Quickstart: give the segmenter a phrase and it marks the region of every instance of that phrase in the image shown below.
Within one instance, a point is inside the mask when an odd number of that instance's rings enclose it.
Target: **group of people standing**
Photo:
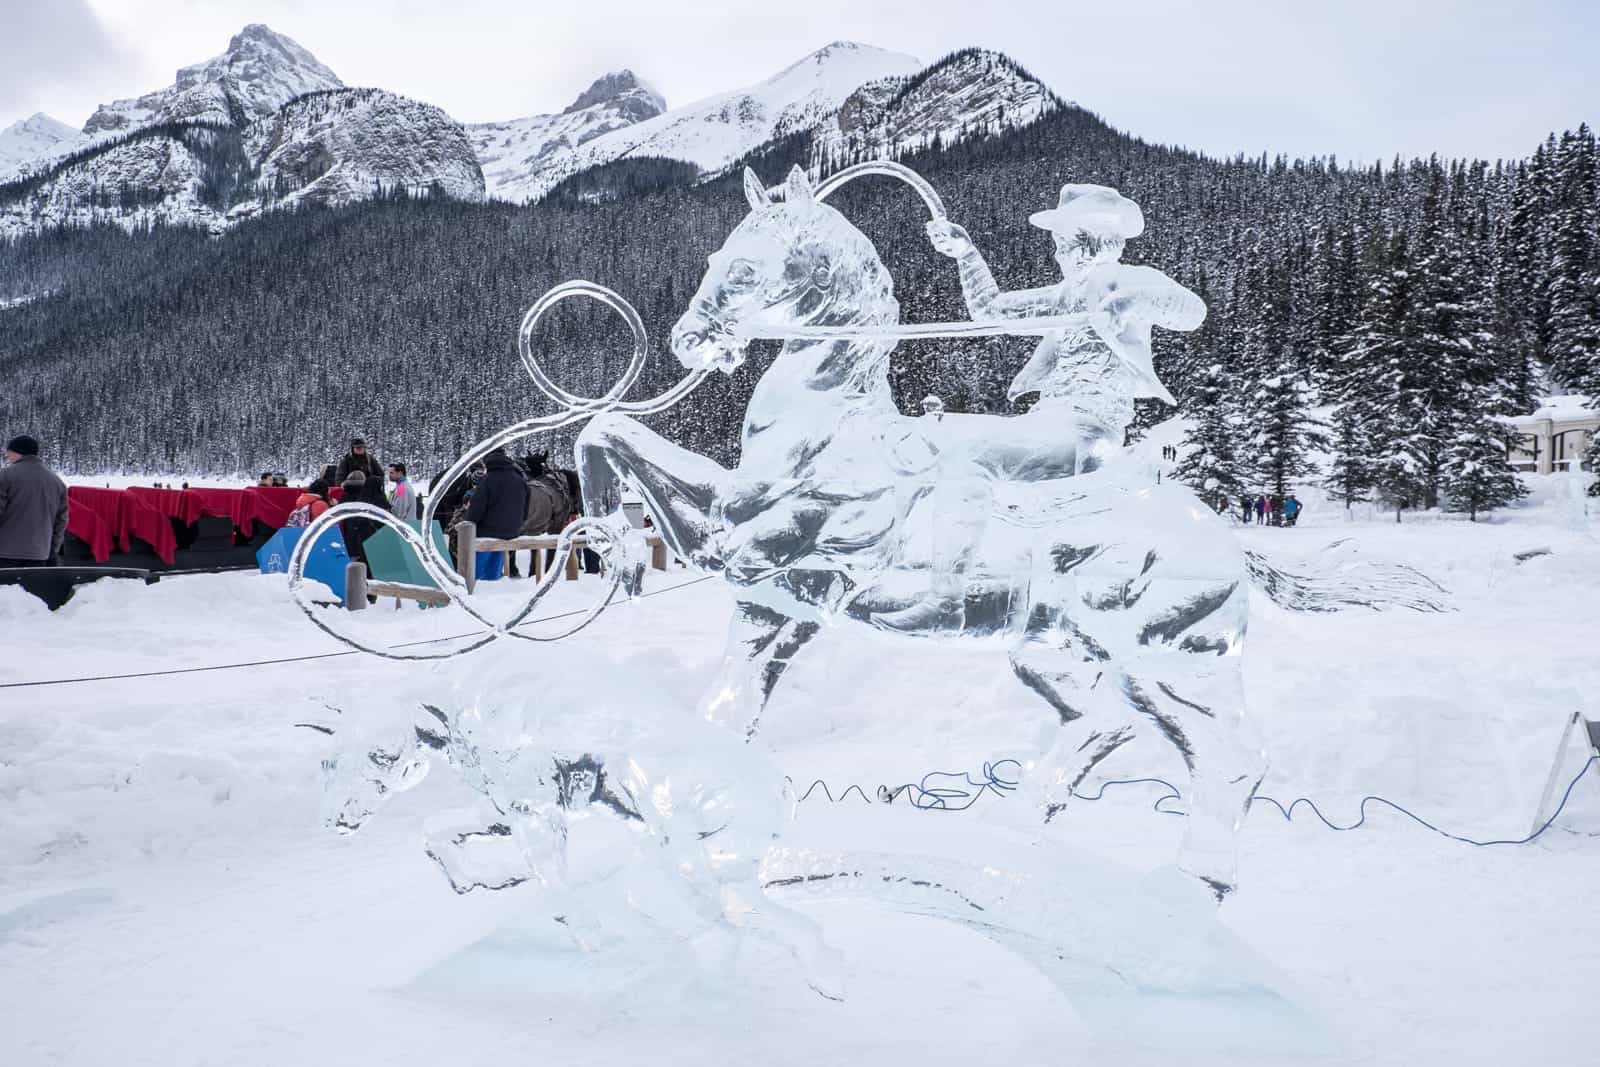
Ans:
[[[443,488],[436,513],[443,516],[453,552],[458,551],[456,529],[463,522],[472,522],[478,538],[501,539],[558,533],[583,509],[577,471],[553,467],[543,452],[516,459],[498,448],[471,469],[468,478]],[[477,554],[476,575],[479,580],[494,580],[506,575],[520,577],[515,553],[493,552]],[[591,551],[584,551],[585,568],[594,573],[600,563]]]
[[[1244,494],[1239,498],[1240,518],[1244,524],[1268,525],[1282,527],[1295,525],[1303,506],[1292,493],[1285,496],[1261,494],[1254,495]],[[1218,507],[1218,512],[1226,512],[1229,506],[1227,500],[1221,500]]]
[[[499,448],[471,468],[467,476],[447,486],[433,486],[440,495],[435,512],[447,532],[453,553],[456,549],[456,529],[463,522],[472,522],[479,538],[510,539],[523,535],[557,533],[581,510],[581,498],[576,471],[553,468],[544,452],[516,460]],[[329,464],[297,499],[288,524],[306,526],[332,506],[331,487],[342,488],[341,502],[367,503],[412,524],[420,520],[423,505],[403,463],[393,461],[385,468],[367,448],[363,438],[354,437],[345,456],[336,464]],[[350,559],[366,562],[364,544],[382,525],[372,518],[352,517],[339,524]],[[497,580],[507,571],[507,553],[481,553],[478,558],[478,579]],[[509,576],[519,577],[514,553],[509,562]],[[592,571],[599,564],[586,553],[586,564]]]
[[[393,462],[385,469],[367,448],[363,437],[353,437],[346,454],[335,464],[328,464],[296,500],[288,521],[289,526],[306,526],[332,506],[332,488],[338,486],[342,492],[341,502],[370,504],[408,522],[417,522],[421,513],[420,500],[410,482],[405,463]],[[376,520],[352,517],[340,523],[346,549],[351,558],[365,562],[364,543],[380,526]]]

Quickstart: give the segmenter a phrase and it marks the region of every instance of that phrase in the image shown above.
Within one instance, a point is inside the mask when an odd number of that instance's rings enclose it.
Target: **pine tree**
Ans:
[[[1409,431],[1418,462],[1417,470],[1424,507],[1437,507],[1445,478],[1446,454],[1453,446],[1460,427],[1487,413],[1475,408],[1485,398],[1501,394],[1489,337],[1483,326],[1487,317],[1486,286],[1474,276],[1463,231],[1467,224],[1448,186],[1444,170],[1435,158],[1428,165],[1414,274],[1416,279],[1405,332],[1409,353],[1402,390],[1410,415]]]
[[[1590,470],[1596,473],[1596,480],[1589,486],[1588,495],[1600,497],[1600,433],[1596,433],[1586,453],[1585,458]],[[1596,402],[1596,407],[1600,409],[1600,388],[1595,392]]]
[[[1255,470],[1259,479],[1279,498],[1287,497],[1297,481],[1317,471],[1311,455],[1314,450],[1327,449],[1329,442],[1322,432],[1326,424],[1312,417],[1309,410],[1312,402],[1311,389],[1297,373],[1286,371],[1261,382],[1253,398],[1249,413],[1251,429],[1250,446],[1256,459]]]
[[[1493,399],[1480,396],[1476,405],[1461,421],[1445,458],[1444,490],[1448,507],[1456,511],[1467,511],[1474,522],[1479,512],[1503,506],[1525,495],[1527,491],[1508,463],[1509,449],[1516,434],[1492,415]]]
[[[1209,503],[1213,504],[1220,499],[1232,504],[1245,490],[1235,444],[1237,432],[1222,365],[1214,363],[1193,386],[1188,407],[1192,421],[1181,446],[1182,456],[1173,473],[1176,479],[1190,486]]]
[[[1550,275],[1547,288],[1549,304],[1548,357],[1554,376],[1572,391],[1600,376],[1600,251],[1596,225],[1600,225],[1600,196],[1595,138],[1586,125],[1562,137],[1556,160],[1555,192],[1550,223],[1551,241]]]
[[[1400,473],[1407,466],[1400,461],[1410,441],[1404,434],[1407,416],[1403,390],[1408,353],[1406,329],[1411,319],[1411,281],[1404,234],[1397,234],[1390,242],[1376,244],[1362,304],[1349,333],[1339,345],[1334,394],[1338,403],[1333,412],[1335,454],[1327,484],[1348,506],[1380,488],[1390,501],[1405,483]]]

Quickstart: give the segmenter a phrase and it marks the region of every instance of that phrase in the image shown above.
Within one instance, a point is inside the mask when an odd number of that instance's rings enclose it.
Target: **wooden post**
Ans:
[[[666,547],[664,541],[658,537],[651,538],[651,553],[652,565],[654,569],[665,571],[667,567]]]
[[[468,593],[474,592],[476,581],[476,556],[477,552],[475,524],[469,521],[463,521],[456,527],[457,543],[457,571],[464,579]]]
[[[566,562],[566,579],[570,581],[576,581],[579,576],[579,554],[580,550],[575,543],[570,550]]]
[[[351,561],[346,567],[344,598],[345,606],[349,611],[365,610],[368,606],[367,576],[365,564],[359,561]]]
[[[545,555],[545,550],[540,548],[535,547],[531,552],[531,569],[533,577],[537,581],[542,581],[545,569],[544,561]]]

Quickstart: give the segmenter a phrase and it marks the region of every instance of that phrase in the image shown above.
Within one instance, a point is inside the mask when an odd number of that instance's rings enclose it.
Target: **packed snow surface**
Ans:
[[[1378,808],[1362,830],[1333,834],[1302,814],[1290,825],[1259,802],[1241,832],[1240,889],[1217,912],[1223,926],[1277,974],[1277,991],[1317,1024],[1290,1041],[1245,1023],[1251,1007],[1220,995],[1186,1005],[1188,1030],[1207,1039],[1176,1049],[1155,1022],[1172,1005],[1071,999],[1032,966],[971,928],[863,901],[797,899],[845,959],[846,1000],[835,1004],[807,990],[791,960],[757,948],[740,955],[726,975],[680,966],[683,946],[581,954],[569,946],[526,888],[456,896],[418,845],[422,817],[472,796],[450,775],[436,772],[351,838],[320,829],[321,762],[341,741],[295,725],[362,697],[405,724],[421,668],[350,654],[305,622],[278,577],[240,573],[89,586],[55,615],[15,587],[0,587],[0,684],[336,655],[233,669],[0,690],[0,1061],[8,1065],[589,1062],[900,1063],[1172,1063],[1571,1064],[1591,1062],[1600,1033],[1589,996],[1600,983],[1600,937],[1592,900],[1600,856],[1600,776],[1581,781],[1563,821],[1534,845],[1472,849]],[[1250,708],[1272,763],[1261,792],[1283,800],[1308,795],[1336,822],[1354,822],[1362,795],[1383,794],[1450,830],[1481,838],[1526,835],[1566,718],[1577,709],[1599,718],[1600,509],[1575,475],[1533,479],[1529,500],[1476,525],[1454,516],[1347,515],[1313,495],[1297,529],[1241,529],[1244,546],[1288,570],[1312,568],[1328,554],[1414,567],[1444,588],[1448,611],[1293,613],[1254,593],[1246,672]],[[1052,713],[1010,678],[1000,645],[926,643],[860,631],[818,641],[778,689],[759,741],[798,787],[897,784],[1023,752]],[[646,715],[690,707],[716,669],[731,602],[723,584],[677,569],[652,575],[648,598],[614,609],[564,643],[516,648],[545,669],[536,698],[570,707],[593,701]],[[806,840],[920,849],[984,863],[1013,797],[986,795],[962,814],[823,800],[819,789],[801,806],[793,832]],[[1183,821],[1149,810],[1159,788],[1128,785],[1068,808],[1051,839],[1094,863],[1155,872],[1171,862]],[[450,608],[425,612],[382,605],[349,621],[391,639],[471,630]],[[1186,779],[1168,745],[1141,740],[1115,755],[1105,776]],[[579,606],[597,587],[592,578],[560,584],[546,615]],[[1088,915],[1119,919],[1115,903],[1077,896]],[[1062,900],[1084,893],[1076,871],[1058,870]],[[502,581],[482,594],[510,605],[524,589]],[[444,669],[474,671],[473,656]]]

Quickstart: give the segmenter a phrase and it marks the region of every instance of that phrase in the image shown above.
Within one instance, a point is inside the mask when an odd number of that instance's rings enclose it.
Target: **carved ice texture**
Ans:
[[[432,763],[442,762],[481,797],[473,807],[436,813],[424,822],[424,847],[458,893],[528,884],[540,895],[535,907],[560,923],[579,946],[591,949],[614,943],[688,938],[709,931],[768,937],[794,954],[814,988],[836,997],[836,967],[813,922],[764,897],[760,877],[770,846],[793,815],[795,801],[780,772],[733,732],[680,710],[632,707],[616,711],[604,700],[585,702],[574,692],[553,689],[549,676],[514,647],[503,646],[474,660],[474,671],[453,681],[442,675],[427,682],[410,727],[367,738],[367,751],[332,761],[326,824],[353,834],[395,794],[422,780]]]
[[[1047,705],[1060,725],[1049,751],[1025,776],[1024,785],[1045,821],[1067,803],[1071,790],[1141,727],[1152,727],[1174,747],[1191,772],[1190,816],[1179,864],[1223,895],[1234,883],[1233,837],[1262,771],[1259,753],[1243,742],[1241,664],[1249,588],[1242,553],[1227,526],[1181,485],[1160,485],[1121,448],[1136,395],[1167,396],[1151,367],[1151,327],[1192,330],[1206,314],[1200,299],[1156,270],[1118,263],[1123,244],[1144,228],[1138,206],[1107,187],[1068,185],[1054,208],[1031,217],[1055,236],[1060,285],[1002,294],[974,244],[920,179],[909,177],[934,215],[927,228],[936,248],[955,259],[973,323],[901,325],[891,278],[870,242],[822,198],[863,173],[909,174],[893,165],[868,163],[814,188],[799,168],[772,190],[745,172],[750,213],[709,261],[709,271],[671,335],[670,350],[691,373],[738,369],[755,337],[785,340],[756,386],[743,423],[739,464],[730,470],[672,443],[620,412],[597,413],[576,444],[588,512],[619,528],[623,487],[639,492],[673,550],[700,568],[722,572],[738,593],[723,669],[705,699],[706,716],[752,736],[787,666],[833,624],[872,625],[929,640],[992,635],[1007,642],[1013,675]],[[1041,394],[1031,411],[1014,417],[946,414],[936,402],[914,417],[898,412],[887,380],[891,353],[902,336],[1005,333],[1043,337],[1011,391]]]
[[[798,168],[772,190],[745,172],[750,213],[715,254],[669,345],[689,373],[661,397],[626,402],[647,351],[643,323],[623,298],[591,282],[569,282],[546,293],[523,318],[518,348],[531,379],[561,410],[513,425],[471,449],[441,478],[448,485],[494,448],[587,419],[576,448],[587,513],[561,536],[587,535],[606,558],[609,586],[567,634],[593,620],[617,590],[633,593],[644,568],[644,542],[620,511],[625,486],[642,495],[660,533],[682,559],[725,576],[737,595],[724,661],[700,708],[704,720],[730,728],[699,751],[653,735],[610,747],[579,743],[586,717],[514,727],[516,689],[483,689],[436,703],[419,736],[473,782],[490,808],[435,823],[428,846],[459,889],[536,880],[566,886],[571,820],[594,809],[661,842],[697,890],[718,879],[692,839],[716,829],[714,851],[753,865],[756,839],[774,830],[757,783],[777,781],[750,748],[727,739],[753,736],[788,665],[834,625],[869,625],[924,640],[992,639],[1007,649],[1012,673],[1054,731],[1043,755],[1026,766],[1022,786],[1035,827],[1052,819],[1095,767],[1145,727],[1165,738],[1190,769],[1189,817],[1179,865],[1222,895],[1234,886],[1233,838],[1264,767],[1259,750],[1245,741],[1241,673],[1248,587],[1244,556],[1226,524],[1181,485],[1159,483],[1121,447],[1136,395],[1166,395],[1151,366],[1151,329],[1194,329],[1206,311],[1196,296],[1156,270],[1120,264],[1122,246],[1144,228],[1139,207],[1105,186],[1066,185],[1054,207],[1031,217],[1054,236],[1061,284],[1022,293],[1001,293],[979,251],[922,178],[892,162],[852,166],[815,188]],[[393,658],[445,658],[508,638],[550,640],[517,631],[557,578],[554,569],[508,618],[491,619],[465,595],[464,581],[413,529],[372,507],[342,504],[312,523],[290,562],[291,585],[308,618],[345,643]],[[302,574],[308,548],[338,520],[359,515],[390,525],[415,549],[435,583],[484,628],[474,639],[444,647],[387,648],[309,601]],[[973,318],[957,323],[901,324],[891,278],[870,242],[824,199],[843,184],[873,174],[906,180],[930,209],[929,238],[954,261]],[[1031,334],[1042,340],[1011,390],[1041,397],[1025,415],[952,415],[933,397],[912,417],[896,410],[887,375],[899,338]],[[575,397],[548,379],[533,353],[538,319],[562,298],[596,298],[621,314],[634,334],[634,359],[604,397]],[[754,390],[742,427],[740,463],[730,470],[670,442],[630,417],[668,409],[714,370],[734,372],[757,337],[784,341]],[[350,828],[418,772],[413,749],[386,745],[344,767],[356,786],[341,815]],[[713,793],[655,806],[664,781],[715,782],[735,769],[758,805],[746,840],[696,815]],[[725,751],[726,768],[683,772],[710,751]],[[518,740],[486,742],[500,728]],[[754,874],[732,879],[751,893]]]

